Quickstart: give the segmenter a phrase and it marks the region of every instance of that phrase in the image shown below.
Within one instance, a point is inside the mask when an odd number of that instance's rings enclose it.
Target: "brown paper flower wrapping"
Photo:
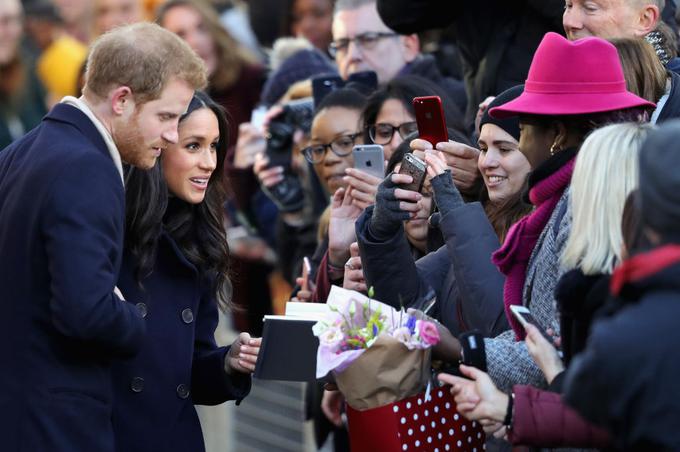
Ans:
[[[408,350],[405,345],[388,335],[381,335],[368,349],[347,368],[339,373],[335,373],[336,383],[350,406],[357,410],[364,410],[381,406],[415,395],[425,390],[430,375],[431,357],[431,349],[422,349]]]

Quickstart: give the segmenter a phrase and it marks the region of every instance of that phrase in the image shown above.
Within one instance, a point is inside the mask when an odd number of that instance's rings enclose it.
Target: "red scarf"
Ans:
[[[575,156],[555,172],[532,187],[529,192],[530,202],[537,207],[531,214],[521,219],[511,227],[501,248],[492,254],[492,261],[506,277],[504,285],[504,303],[506,315],[516,335],[517,340],[523,340],[526,334],[520,323],[515,319],[510,310],[510,305],[522,305],[522,297],[528,263],[539,237],[545,227],[562,195],[570,183],[575,161]]]
[[[618,296],[624,285],[644,279],[655,274],[676,263],[680,262],[680,245],[669,244],[660,247],[648,252],[637,255],[625,261],[618,267],[614,270],[610,283],[610,291],[613,295]]]

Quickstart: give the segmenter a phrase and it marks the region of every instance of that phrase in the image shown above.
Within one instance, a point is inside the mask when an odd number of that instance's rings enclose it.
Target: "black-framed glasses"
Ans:
[[[329,53],[334,57],[339,53],[346,53],[350,43],[353,42],[363,50],[370,50],[374,48],[381,39],[386,38],[400,36],[396,33],[392,32],[367,32],[358,35],[353,38],[340,38],[330,43],[329,48]]]
[[[371,125],[368,128],[369,136],[374,144],[385,145],[391,142],[391,141],[396,130],[404,141],[410,134],[418,131],[416,121],[411,121],[394,126],[386,123],[379,123]]]
[[[358,132],[358,133],[341,135],[333,139],[330,143],[313,145],[307,147],[302,150],[303,155],[307,161],[313,164],[318,164],[324,160],[328,148],[330,148],[333,153],[339,157],[345,157],[351,153],[357,138],[362,134]]]

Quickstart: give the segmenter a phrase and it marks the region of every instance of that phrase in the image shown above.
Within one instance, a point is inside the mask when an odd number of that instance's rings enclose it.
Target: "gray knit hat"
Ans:
[[[676,119],[665,123],[656,131],[651,132],[642,146],[639,159],[640,207],[643,224],[661,235],[663,239],[680,242],[680,120]]]

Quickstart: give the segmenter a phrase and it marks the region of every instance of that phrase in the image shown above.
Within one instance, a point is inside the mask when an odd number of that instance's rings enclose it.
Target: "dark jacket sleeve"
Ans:
[[[491,254],[500,247],[498,239],[480,203],[475,202],[466,204],[446,213],[441,217],[440,226],[453,266],[462,304],[462,314],[464,322],[469,328],[478,329],[491,338],[510,328],[504,311],[503,296],[504,277],[491,261]]]
[[[590,448],[602,448],[610,446],[610,439],[607,432],[587,422],[575,411],[564,404],[560,394],[548,391],[541,390],[532,386],[516,385],[513,389],[515,396],[512,428],[508,430],[508,438],[513,445],[520,445],[542,447],[567,447]]]
[[[445,247],[427,255],[415,262],[404,234],[403,228],[395,235],[386,241],[378,241],[371,235],[368,225],[372,212],[373,206],[369,206],[361,215],[356,222],[356,233],[362,260],[362,265],[367,285],[374,288],[375,298],[394,307],[399,308],[401,302],[405,307],[414,306],[421,307],[420,303],[426,302],[434,292],[439,297],[439,291],[444,285],[444,280],[450,267],[450,262]]]
[[[144,321],[134,305],[122,301],[113,292],[119,276],[122,253],[124,198],[123,186],[119,175],[108,158],[100,154],[93,154],[85,157],[81,156],[66,164],[51,188],[52,195],[46,199],[42,228],[45,239],[51,294],[50,306],[54,326],[65,336],[88,342],[89,346],[101,347],[105,352],[119,356],[128,357],[135,354],[141,345],[145,329]]]
[[[251,376],[234,371],[228,375],[225,369],[225,360],[229,347],[217,347],[214,336],[218,321],[217,304],[215,298],[209,295],[208,285],[201,298],[198,310],[196,324],[196,335],[194,345],[194,354],[192,366],[191,388],[192,398],[195,404],[206,405],[216,405],[226,401],[235,399],[239,401],[246,397],[250,391],[251,385]]]

